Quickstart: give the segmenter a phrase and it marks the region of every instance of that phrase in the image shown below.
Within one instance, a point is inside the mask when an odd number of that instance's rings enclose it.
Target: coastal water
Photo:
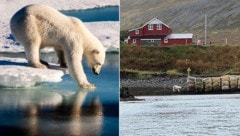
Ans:
[[[197,136],[204,136],[208,135],[215,136],[235,136],[240,134],[240,119],[239,121],[240,113],[240,94],[229,94],[225,95],[191,95],[171,96],[167,96],[137,97],[145,100],[146,101],[123,102],[120,103],[120,135],[127,136],[137,136],[141,135],[148,136]]]
[[[95,8],[83,10],[66,10],[60,11],[64,14],[70,16],[74,16],[80,19],[84,22],[88,22],[103,21],[119,21],[119,7],[117,6],[106,6],[108,7],[100,8]]]

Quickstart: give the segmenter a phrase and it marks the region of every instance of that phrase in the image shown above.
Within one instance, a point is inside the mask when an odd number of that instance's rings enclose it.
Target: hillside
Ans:
[[[153,17],[157,17],[171,27],[175,33],[189,32],[194,33],[194,39],[203,38],[204,36],[204,19],[205,13],[208,17],[208,41],[211,41],[216,44],[221,45],[225,45],[225,40],[227,37],[229,45],[238,45],[240,42],[239,34],[240,35],[240,0],[147,0],[136,0],[132,1],[126,0],[121,0],[121,30],[128,30],[128,29],[140,26],[145,23]]]
[[[167,73],[175,75],[186,75],[188,67],[192,68],[191,73],[194,75],[212,75],[235,74],[240,74],[240,46],[211,46],[207,47],[197,46],[184,46],[162,47],[148,47],[130,46],[122,45],[121,48],[120,58],[121,64],[121,71],[126,71],[131,73],[135,73],[139,71],[141,72],[147,73],[151,72],[156,73]]]

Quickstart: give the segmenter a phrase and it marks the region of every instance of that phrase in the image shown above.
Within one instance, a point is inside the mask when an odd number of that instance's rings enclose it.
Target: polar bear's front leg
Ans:
[[[87,78],[83,69],[83,67],[81,61],[75,60],[73,60],[73,67],[72,72],[74,75],[74,76],[78,83],[78,85],[84,88],[96,88],[96,87],[95,85],[88,82]]]
[[[64,52],[65,54],[67,65],[69,70],[69,74],[70,73],[72,77],[76,79],[78,84],[80,87],[93,89],[97,87],[95,85],[88,82],[87,78],[83,69],[82,62],[82,53],[78,52],[75,52],[76,50],[71,53],[72,52]]]

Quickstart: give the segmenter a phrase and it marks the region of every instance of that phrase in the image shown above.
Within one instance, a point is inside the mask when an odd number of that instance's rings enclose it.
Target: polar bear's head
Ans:
[[[100,72],[102,66],[103,66],[105,59],[105,49],[104,47],[98,38],[89,31],[80,20],[74,20],[77,21],[78,27],[80,28],[79,31],[83,35],[84,39],[84,53],[87,58],[90,65],[94,74],[98,75]]]
[[[105,59],[105,52],[106,51],[102,50],[95,49],[91,51],[91,55],[89,57],[91,58],[88,58],[88,60],[92,68],[93,73],[97,75],[99,74],[102,66],[103,66]]]
[[[98,75],[99,74],[102,67],[104,63],[105,59],[105,49],[102,47],[103,48],[99,47],[97,48],[95,48],[91,50],[91,51],[86,54],[86,56],[91,67],[94,74]]]

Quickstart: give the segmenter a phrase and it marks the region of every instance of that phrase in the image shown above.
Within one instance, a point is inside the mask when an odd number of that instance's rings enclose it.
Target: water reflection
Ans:
[[[4,134],[9,135],[15,134],[12,128],[19,128],[23,135],[33,136],[38,135],[101,135],[102,126],[103,122],[103,108],[97,96],[91,98],[89,102],[85,101],[89,93],[93,93],[86,90],[79,90],[76,92],[61,94],[63,93],[55,91],[33,90],[25,90],[27,89],[12,91],[14,90],[1,89],[0,94],[0,115],[4,114],[8,114],[8,119],[9,123],[4,127],[8,126]],[[0,129],[4,126],[1,120]],[[16,120],[15,118],[20,118],[20,120]],[[18,135],[22,135],[19,132]]]
[[[96,136],[101,134],[102,123],[103,117],[103,109],[98,97],[94,97],[90,100],[90,104],[88,105],[83,105],[86,98],[89,92],[88,90],[79,90],[78,92],[72,95],[65,98],[62,104],[56,108],[54,116],[58,116],[55,120],[64,120],[66,116],[68,119],[69,117],[69,122],[68,127],[69,129],[67,133],[69,135],[92,135]]]
[[[97,76],[93,74],[91,70],[87,65],[88,62],[84,59],[83,62],[84,70],[90,81],[96,83],[97,87],[95,91],[89,92],[84,92],[84,90],[77,90],[77,86],[75,80],[71,78],[69,74],[65,74],[63,77],[63,81],[58,83],[43,83],[36,87],[28,88],[0,88],[0,136],[5,135],[15,135],[19,136],[24,135],[41,135],[46,136],[51,135],[92,135],[117,136],[119,129],[119,97],[118,93],[119,83],[119,55],[114,53],[107,53],[105,63],[101,71],[101,74]],[[42,59],[49,62],[56,63],[57,59],[54,53],[49,53],[47,54],[42,54]],[[1,53],[0,56],[15,58],[24,58],[24,53]]]

